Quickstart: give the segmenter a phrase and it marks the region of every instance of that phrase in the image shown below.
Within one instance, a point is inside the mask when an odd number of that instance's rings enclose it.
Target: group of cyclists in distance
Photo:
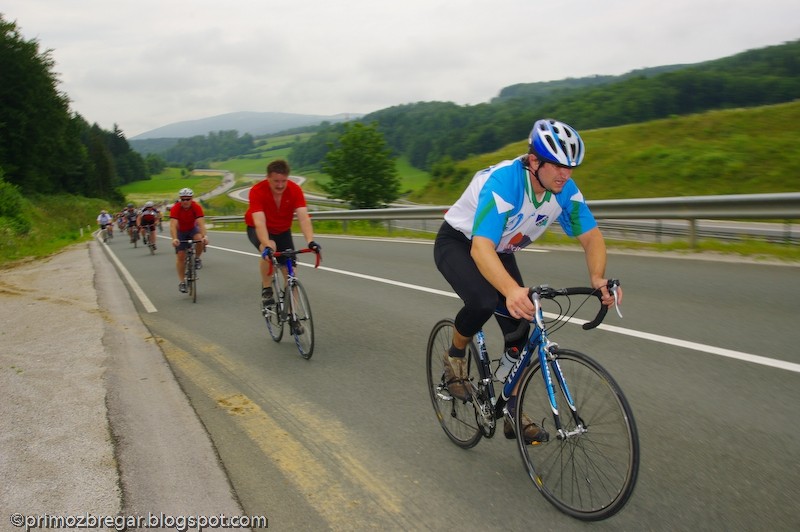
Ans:
[[[201,254],[204,248],[203,244],[208,244],[202,207],[193,198],[193,190],[184,187],[179,193],[179,199],[169,208],[167,201],[158,205],[152,201],[145,202],[140,210],[131,201],[119,212],[112,214],[103,208],[97,218],[97,223],[101,231],[105,229],[108,239],[112,238],[115,224],[121,234],[128,233],[130,243],[134,243],[140,238],[149,243],[153,250],[157,249],[157,232],[163,232],[163,216],[161,208],[168,209],[170,216],[170,230],[173,246],[176,250],[176,264],[180,281],[179,291],[186,293],[183,264],[189,240],[197,240],[196,269],[202,268]]]
[[[161,211],[153,201],[147,201],[141,209],[137,209],[133,203],[128,203],[125,208],[118,212],[113,214],[104,209],[100,213],[97,218],[97,224],[101,230],[106,229],[109,238],[113,238],[114,229],[115,225],[121,234],[127,233],[132,244],[137,237],[144,237],[146,232],[151,242],[155,242],[156,236],[156,230],[163,232]]]

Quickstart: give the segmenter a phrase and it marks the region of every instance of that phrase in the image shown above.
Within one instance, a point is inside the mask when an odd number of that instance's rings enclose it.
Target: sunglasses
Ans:
[[[191,198],[181,198],[180,197],[181,201],[190,201],[193,199]]]

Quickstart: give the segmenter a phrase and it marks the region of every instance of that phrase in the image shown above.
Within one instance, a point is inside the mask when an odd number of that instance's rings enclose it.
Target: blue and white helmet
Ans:
[[[576,167],[580,165],[584,157],[585,151],[584,143],[575,129],[564,123],[551,119],[540,119],[535,122],[529,137],[529,150],[537,156],[540,160],[566,167]]]

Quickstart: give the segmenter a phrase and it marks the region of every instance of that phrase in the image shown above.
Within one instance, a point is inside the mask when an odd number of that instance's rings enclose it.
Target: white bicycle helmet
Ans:
[[[193,197],[193,190],[189,188],[182,188],[179,192],[179,196],[182,197]]]
[[[145,208],[149,208],[154,206],[154,203],[151,201],[147,201],[144,205]]]
[[[566,167],[576,167],[580,165],[584,157],[585,151],[584,143],[575,129],[564,123],[551,119],[536,120],[529,137],[529,150],[541,160]]]

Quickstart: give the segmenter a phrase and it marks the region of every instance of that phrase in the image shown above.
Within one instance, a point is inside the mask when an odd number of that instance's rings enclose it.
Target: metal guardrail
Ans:
[[[787,222],[800,219],[800,192],[790,193],[698,196],[586,201],[597,220],[614,220],[616,224],[621,220],[688,220],[688,234],[691,244],[695,245],[698,234],[697,220],[783,220]],[[396,207],[379,209],[337,210],[314,210],[312,216],[316,220],[441,220],[449,206],[427,206]],[[215,216],[208,219],[215,223],[242,222],[244,216]],[[794,240],[791,225],[778,233],[787,235],[790,241]],[[628,225],[624,230],[633,231],[643,224]],[[739,230],[731,233],[747,237],[746,231]]]

